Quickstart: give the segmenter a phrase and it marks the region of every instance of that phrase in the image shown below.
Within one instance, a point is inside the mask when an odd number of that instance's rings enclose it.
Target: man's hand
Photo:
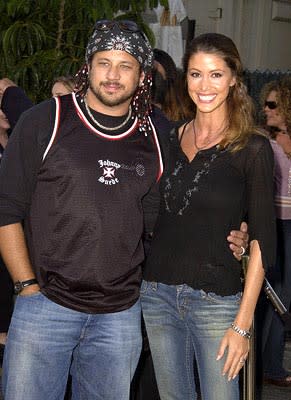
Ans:
[[[235,258],[240,261],[242,256],[248,247],[249,236],[248,233],[248,227],[246,223],[242,222],[240,227],[240,231],[231,231],[229,236],[227,238],[228,242],[230,242],[229,246],[232,251]]]
[[[2,97],[6,89],[12,86],[18,86],[15,83],[8,78],[2,78],[4,79],[0,79],[0,97]]]

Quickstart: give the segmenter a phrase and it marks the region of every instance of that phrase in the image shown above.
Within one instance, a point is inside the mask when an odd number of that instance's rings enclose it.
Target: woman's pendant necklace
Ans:
[[[202,146],[198,147],[196,140],[195,119],[194,121],[194,118],[192,123],[193,127],[193,134],[194,144],[195,148],[199,151],[204,149],[208,147],[211,143],[215,142],[221,135],[223,133],[227,130],[228,126],[226,126],[217,134],[215,138],[208,139],[208,141]]]
[[[128,114],[126,118],[120,125],[113,127],[106,127],[97,121],[92,114],[86,100],[86,95],[84,98],[84,102],[86,110],[88,114],[91,119],[96,125],[98,127],[102,129],[102,130],[113,131],[118,130],[125,126],[130,119],[132,115],[132,109],[130,104]]]

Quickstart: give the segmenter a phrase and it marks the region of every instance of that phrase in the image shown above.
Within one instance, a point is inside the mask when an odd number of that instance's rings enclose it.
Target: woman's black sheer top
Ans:
[[[250,240],[258,240],[261,251],[264,269],[274,264],[276,239],[275,220],[273,197],[273,154],[268,138],[255,134],[251,135],[246,147],[234,153],[227,149],[221,149],[217,146],[198,152],[192,162],[188,161],[179,144],[176,131],[172,138],[166,158],[166,168],[160,184],[161,203],[159,215],[155,227],[151,247],[144,269],[144,279],[171,285],[186,284],[193,288],[215,293],[222,296],[234,294],[241,290],[241,264],[234,258],[226,238],[232,230],[238,230],[242,221],[248,222]]]

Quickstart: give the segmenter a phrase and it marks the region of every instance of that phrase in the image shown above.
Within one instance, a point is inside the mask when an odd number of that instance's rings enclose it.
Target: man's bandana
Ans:
[[[87,64],[94,53],[102,51],[115,50],[124,51],[133,56],[140,64],[144,72],[148,72],[151,70],[153,62],[153,52],[149,42],[145,35],[143,33],[133,21],[120,21],[102,20],[96,22],[92,36],[89,40],[86,50],[85,58]]]

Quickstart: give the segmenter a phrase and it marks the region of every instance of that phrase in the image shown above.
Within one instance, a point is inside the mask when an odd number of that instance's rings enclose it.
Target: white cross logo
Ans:
[[[115,168],[111,167],[104,167],[103,171],[103,175],[107,178],[113,178],[115,174]]]

